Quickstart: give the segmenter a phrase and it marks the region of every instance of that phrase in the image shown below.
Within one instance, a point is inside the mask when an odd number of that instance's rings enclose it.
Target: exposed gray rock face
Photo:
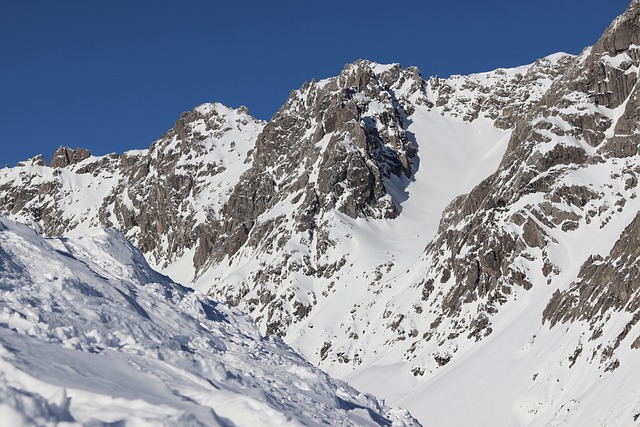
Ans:
[[[221,211],[220,221],[212,223],[201,233],[194,259],[198,271],[206,271],[228,258],[232,260],[259,253],[266,254],[263,266],[241,282],[215,286],[211,289],[215,295],[250,312],[262,312],[258,319],[268,333],[286,335],[289,325],[308,316],[318,296],[311,292],[302,297],[294,279],[298,274],[308,278],[331,278],[347,261],[343,258],[334,259],[326,254],[336,245],[331,229],[334,223],[333,211],[340,212],[351,218],[388,219],[398,216],[399,208],[385,188],[385,181],[393,177],[411,178],[417,149],[407,129],[410,115],[416,105],[428,103],[425,83],[416,68],[403,69],[398,65],[385,68],[365,60],[346,66],[338,77],[306,84],[294,93],[257,138],[252,167],[244,173]]]
[[[297,206],[293,210],[296,231],[307,232],[311,240],[318,229],[315,218],[322,212],[337,209],[350,217],[391,218],[397,216],[397,207],[385,191],[384,180],[392,175],[411,175],[412,160],[417,152],[406,130],[407,109],[411,109],[411,103],[394,97],[393,88],[402,86],[409,78],[421,97],[424,90],[419,72],[414,69],[402,70],[399,65],[378,74],[374,72],[372,63],[360,61],[346,67],[338,77],[321,82],[306,83],[299,91],[294,91],[289,99],[257,138],[252,167],[244,175],[234,189],[222,211],[223,222],[204,234],[200,244],[196,263],[199,267],[209,260],[218,261],[225,257],[234,255],[252,234],[250,245],[265,244],[265,240],[284,218],[259,221],[260,215],[289,199]]]
[[[96,169],[101,164],[107,174],[112,172],[111,161],[118,156],[106,156],[94,162],[90,162],[90,155],[87,150],[80,148],[73,150],[67,147],[60,147],[52,158],[52,167],[47,167],[41,155],[20,163],[15,174],[10,170],[5,170],[0,185],[0,192],[3,203],[1,209],[3,215],[17,217],[27,222],[31,222],[52,235],[58,235],[75,228],[85,221],[98,225],[95,216],[86,211],[76,215],[66,211],[74,204],[72,190],[62,185],[60,176],[66,174],[85,174],[90,169]],[[34,173],[30,172],[32,166],[37,166],[40,173]],[[103,184],[98,182],[95,186],[99,187]],[[78,187],[75,191],[84,191]]]
[[[218,210],[240,171],[246,168],[245,163],[255,137],[265,124],[250,117],[244,107],[234,111],[217,104],[206,104],[190,112],[183,113],[169,132],[150,146],[149,151],[125,153],[120,162],[120,179],[100,208],[100,223],[124,229],[142,251],[152,255],[160,263],[170,261],[181,256],[186,249],[193,248],[200,236],[208,230],[208,224],[219,214]],[[206,199],[218,190],[224,193],[217,196],[216,203]],[[231,153],[225,158],[221,153]]]
[[[61,168],[81,161],[90,157],[91,155],[89,151],[83,148],[77,148],[73,150],[68,147],[60,147],[53,155],[50,165],[53,168]]]
[[[586,356],[599,361],[606,371],[613,371],[620,367],[620,361],[616,352],[624,342],[627,348],[640,349],[640,336],[635,328],[640,321],[640,271],[637,264],[640,257],[640,213],[631,221],[606,257],[598,255],[590,256],[580,269],[577,280],[571,284],[569,288],[563,291],[556,290],[543,313],[543,321],[548,321],[551,327],[561,324],[579,322],[588,325],[588,341],[594,343]],[[604,331],[611,328],[612,313],[622,312],[626,314],[615,331],[615,339],[607,340],[603,338]],[[578,342],[572,364],[582,354],[584,345]]]
[[[171,130],[148,149],[92,158],[87,150],[61,147],[54,154],[50,169],[42,169],[29,173],[25,171],[18,174],[18,180],[3,180],[0,186],[5,202],[2,208],[2,214],[29,218],[41,225],[45,233],[56,236],[80,226],[100,224],[117,228],[153,260],[162,265],[181,256],[185,249],[192,248],[197,240],[200,225],[213,217],[243,168],[249,167],[244,163],[257,135],[264,125],[248,115],[246,109],[231,110],[218,104],[207,104],[182,115]],[[79,184],[70,186],[65,184],[71,176]],[[210,195],[217,191],[221,192],[213,202]],[[43,164],[37,157],[30,164]]]
[[[346,66],[338,77],[306,84],[296,91],[267,125],[248,116],[245,107],[232,111],[218,105],[205,105],[182,115],[171,130],[147,149],[91,159],[85,150],[61,148],[55,153],[51,166],[54,171],[38,170],[39,178],[23,173],[19,183],[9,178],[0,185],[5,202],[2,213],[25,217],[41,224],[47,234],[58,235],[79,226],[103,224],[120,230],[155,263],[162,267],[189,252],[197,275],[243,254],[265,251],[280,253],[271,268],[297,272],[302,265],[306,275],[329,277],[347,261],[341,258],[319,261],[334,244],[328,225],[332,222],[324,215],[335,210],[351,218],[394,218],[399,214],[398,205],[385,189],[385,181],[393,177],[411,179],[416,158],[415,142],[407,129],[410,115],[417,105],[428,105],[425,82],[416,68],[403,69],[398,65],[384,67],[364,60]],[[243,308],[261,307],[268,312],[269,332],[284,334],[289,323],[280,324],[270,317],[293,319],[304,317],[309,313],[308,301],[289,300],[294,288],[274,292],[263,287],[272,277],[262,271],[254,271],[248,284],[219,289],[218,296],[236,304],[247,304],[241,297],[251,290],[256,296]],[[80,208],[68,209],[78,201],[77,188],[65,188],[66,176],[83,175],[88,187],[95,186],[95,198],[79,202]],[[308,248],[301,252],[282,249],[294,240]]]
[[[638,214],[621,235],[606,258],[599,256],[591,256],[582,266],[577,280],[564,292],[556,292],[544,312],[544,320],[550,322],[552,326],[559,322],[565,323],[580,320],[589,322],[595,327],[602,327],[604,317],[609,310],[617,311],[624,310],[637,315],[629,325],[629,329],[640,320],[640,271],[637,265],[640,254],[640,214]]]

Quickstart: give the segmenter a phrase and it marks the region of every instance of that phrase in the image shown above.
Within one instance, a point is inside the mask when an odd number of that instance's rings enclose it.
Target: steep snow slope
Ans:
[[[620,191],[628,200],[622,211],[612,217],[605,209],[602,216],[588,223],[583,219],[579,228],[566,232],[554,230],[548,253],[559,271],[549,283],[540,264],[533,263],[527,276],[535,288],[529,290],[515,287],[498,306],[497,313],[489,311],[491,333],[479,342],[464,331],[478,314],[488,313],[483,304],[477,302],[466,305],[451,319],[441,317],[433,307],[438,304],[420,301],[421,288],[403,285],[389,306],[390,320],[400,313],[411,319],[409,325],[405,317],[398,322],[397,329],[415,328],[417,332],[405,345],[401,340],[390,349],[364,363],[352,372],[336,371],[356,387],[384,396],[388,402],[409,408],[423,423],[447,426],[465,425],[471,420],[477,425],[515,425],[538,426],[561,425],[602,425],[621,426],[632,425],[640,413],[638,389],[640,356],[637,351],[640,333],[636,313],[607,308],[590,311],[586,304],[575,304],[575,310],[589,310],[590,316],[575,323],[559,324],[553,328],[543,320],[549,303],[559,290],[570,289],[580,276],[582,266],[592,255],[609,254],[619,238],[628,247],[637,247],[637,240],[625,238],[625,228],[636,222],[640,208],[635,189],[625,193],[621,187],[606,188],[615,182],[609,175],[620,170],[608,163],[581,173],[578,177],[593,185],[600,182],[613,196]],[[632,288],[637,282],[632,273],[614,281],[607,280],[600,285],[605,289],[618,283]],[[419,316],[407,314],[407,307],[417,301],[425,309]],[[370,328],[379,332],[385,324],[372,323]],[[542,255],[536,252],[530,260],[540,262]],[[603,265],[622,265],[621,261],[607,261]],[[421,271],[417,277],[428,277],[429,271]],[[638,290],[631,290],[631,296],[637,298]],[[609,205],[614,206],[616,198],[612,197]],[[460,322],[467,315],[472,321]],[[634,266],[637,256],[628,261]]]
[[[329,292],[318,298],[317,307],[298,325],[291,328],[286,337],[310,360],[335,373],[348,372],[392,344],[395,332],[386,333],[377,327],[386,327],[385,314],[388,303],[396,298],[411,278],[426,244],[434,237],[443,210],[454,197],[467,191],[497,168],[509,137],[509,132],[496,129],[487,119],[479,119],[472,124],[466,124],[460,119],[441,116],[419,106],[412,117],[414,122],[407,128],[415,135],[420,159],[412,180],[399,186],[395,179],[386,183],[391,194],[403,192],[400,215],[397,219],[381,221],[354,220],[343,216],[338,217],[332,232],[336,236],[332,256],[336,259],[347,258],[349,263],[341,268],[337,277],[314,279],[315,288],[329,287]],[[322,283],[335,281],[334,287]],[[350,313],[348,319],[344,319],[344,312]]]
[[[249,318],[172,282],[149,268],[141,253],[116,232],[101,228],[72,234],[61,239],[45,239],[29,228],[0,218],[0,413],[0,425],[84,425],[91,426],[124,425],[173,426],[378,425],[410,426],[418,424],[403,410],[386,408],[373,398],[359,393],[345,383],[332,379],[305,361],[276,337],[262,338]]]

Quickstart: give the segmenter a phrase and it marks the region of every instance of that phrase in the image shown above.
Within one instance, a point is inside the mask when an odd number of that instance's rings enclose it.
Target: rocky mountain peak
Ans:
[[[574,62],[575,56],[563,53],[559,53],[537,60],[534,64],[513,68],[502,68],[489,72],[473,74],[467,76],[453,75],[445,79],[434,77],[429,78],[429,95],[434,101],[436,107],[440,108],[443,114],[459,117],[468,122],[472,122],[480,117],[492,120],[497,128],[510,129],[514,127],[517,119],[538,103],[554,81]]]
[[[257,138],[250,168],[244,173],[221,211],[220,220],[201,234],[194,259],[199,272],[206,272],[198,281],[214,280],[220,283],[212,292],[227,301],[255,313],[260,312],[259,323],[268,333],[284,335],[289,325],[306,317],[317,300],[317,294],[345,265],[346,257],[342,256],[339,242],[344,231],[335,229],[337,216],[344,215],[347,220],[380,220],[396,218],[400,211],[403,188],[410,182],[418,165],[417,148],[414,135],[408,130],[417,107],[428,107],[427,86],[416,67],[404,69],[399,65],[382,66],[366,60],[347,65],[337,77],[305,83],[299,90],[294,91]],[[241,266],[258,255],[264,258],[259,267],[250,267],[241,278],[228,273],[229,266]],[[303,288],[298,283],[316,283]]]
[[[394,175],[411,175],[411,162],[415,154],[415,147],[406,131],[406,119],[412,108],[405,85],[411,90],[421,91],[424,83],[415,70],[403,71],[399,65],[384,67],[365,60],[345,66],[339,77],[305,84],[301,89],[294,92],[257,138],[252,170],[247,173],[266,177],[261,182],[261,187],[249,199],[266,199],[260,211],[278,203],[282,199],[267,194],[292,194],[302,190],[308,194],[304,199],[316,199],[324,210],[335,208],[352,217],[387,217],[397,215],[396,208],[384,191],[384,179]],[[405,100],[395,94],[396,89],[405,89]],[[237,193],[242,194],[248,189],[238,186]],[[250,214],[254,217],[263,213],[256,211]],[[238,217],[230,211],[227,217]],[[240,208],[248,214],[252,209]],[[235,210],[239,207],[228,207]]]
[[[124,160],[125,166],[117,186],[101,208],[102,222],[128,230],[128,235],[146,252],[152,252],[157,260],[166,260],[182,254],[184,250],[193,247],[201,228],[206,226],[218,216],[239,176],[250,166],[250,157],[257,135],[266,124],[250,116],[246,107],[234,109],[216,103],[202,105],[189,112],[182,113],[172,129],[150,146],[149,150],[133,153]]]
[[[79,162],[90,157],[91,153],[87,150],[79,147],[74,150],[68,147],[60,146],[54,153],[51,160],[50,165],[51,168],[62,168]]]
[[[612,22],[596,45],[594,46],[596,51],[607,52],[611,57],[628,50],[633,46],[640,46],[640,29],[638,26],[638,20],[640,16],[640,4],[637,0],[633,0],[625,12]]]

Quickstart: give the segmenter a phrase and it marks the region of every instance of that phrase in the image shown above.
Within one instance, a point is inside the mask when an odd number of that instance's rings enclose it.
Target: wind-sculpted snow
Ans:
[[[235,310],[212,302],[202,295],[187,289],[150,269],[141,253],[116,232],[105,229],[94,229],[57,239],[46,239],[25,226],[0,218],[0,424],[10,426],[76,425],[96,426],[119,425],[178,426],[374,425],[403,426],[418,425],[406,411],[386,408],[373,398],[358,392],[343,382],[332,379],[302,359],[278,338],[261,336],[248,317]]]

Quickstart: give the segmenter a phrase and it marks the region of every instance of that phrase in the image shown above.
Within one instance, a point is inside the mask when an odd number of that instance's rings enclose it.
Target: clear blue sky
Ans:
[[[418,66],[424,76],[463,74],[526,64],[557,51],[579,53],[583,47],[595,43],[608,24],[629,5],[629,0],[459,1],[355,1],[349,0],[299,1],[216,1],[112,0],[108,1],[66,0],[4,0],[0,12],[0,167],[43,153],[47,162],[58,145],[82,146],[97,154],[144,148],[170,128],[181,113],[205,102],[220,102],[232,107],[247,105],[254,116],[269,120],[292,91],[311,79],[338,75],[344,64],[360,58]]]

